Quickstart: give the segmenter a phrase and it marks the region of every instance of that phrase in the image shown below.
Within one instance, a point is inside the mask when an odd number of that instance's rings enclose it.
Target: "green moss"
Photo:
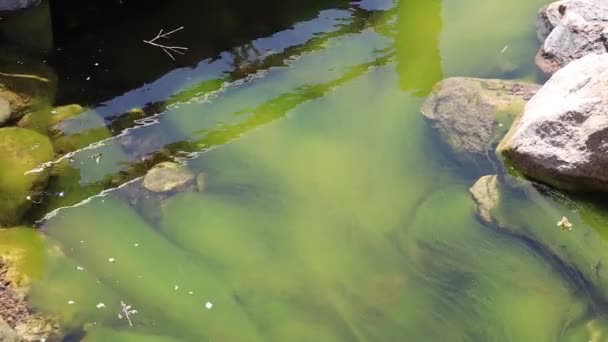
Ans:
[[[33,229],[26,227],[15,227],[10,229],[0,229],[0,255],[7,257],[11,260],[12,265],[17,271],[10,280],[13,284],[20,285],[28,285],[31,280],[36,280],[40,279],[43,273],[44,261],[44,256],[46,249],[46,244],[45,240],[39,232]]]
[[[214,79],[210,80],[204,81],[194,86],[188,88],[174,95],[165,102],[164,106],[167,107],[174,104],[184,103],[200,97],[206,94],[216,90],[220,89],[227,80],[221,79]]]
[[[75,104],[52,108],[48,108],[28,113],[19,121],[18,125],[21,127],[37,131],[38,132],[47,135],[53,130],[52,127],[62,121],[76,116],[82,113],[85,110],[80,105]]]
[[[31,206],[31,201],[26,198],[30,196],[34,196],[36,192],[42,190],[46,185],[49,175],[45,172],[28,172],[40,167],[42,163],[49,161],[54,157],[54,151],[48,138],[34,131],[20,128],[0,128],[0,135],[0,181],[0,226],[10,226],[18,223],[24,213]]]
[[[65,154],[69,152],[75,151],[79,149],[87,146],[93,143],[98,142],[107,138],[111,137],[111,133],[109,131],[106,127],[98,127],[100,128],[89,129],[83,132],[73,134],[63,135],[53,140],[53,144],[58,154]]]

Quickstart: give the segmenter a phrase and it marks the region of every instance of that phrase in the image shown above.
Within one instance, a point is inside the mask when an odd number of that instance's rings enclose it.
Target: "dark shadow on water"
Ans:
[[[58,96],[58,103],[79,102],[85,104],[97,103],[152,81],[175,68],[193,66],[205,59],[214,59],[221,52],[245,42],[283,30],[300,21],[312,18],[321,10],[329,8],[344,8],[348,3],[342,0],[286,1],[269,0],[256,2],[235,0],[219,1],[178,0],[153,2],[138,0],[122,1],[86,1],[61,0],[53,2],[53,15],[58,22],[55,26],[56,48],[49,57],[49,62],[58,72],[61,84]],[[162,43],[187,47],[186,55],[176,57],[174,61],[160,49],[147,45],[142,41],[152,39],[162,28],[166,32],[182,26],[185,28]]]

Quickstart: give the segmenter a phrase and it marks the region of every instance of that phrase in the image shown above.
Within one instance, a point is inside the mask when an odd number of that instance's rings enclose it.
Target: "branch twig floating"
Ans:
[[[158,42],[161,39],[169,39],[172,34],[182,30],[184,28],[183,26],[168,32],[164,34],[164,29],[161,29],[157,36],[150,40],[143,40],[143,42],[161,49],[173,60],[175,60],[173,53],[177,54],[184,55],[186,50],[189,48],[186,47],[165,45]]]

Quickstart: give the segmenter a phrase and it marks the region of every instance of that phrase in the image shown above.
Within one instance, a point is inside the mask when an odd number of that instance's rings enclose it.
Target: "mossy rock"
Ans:
[[[3,285],[0,298],[1,316],[6,322],[8,327],[14,327],[9,332],[14,340],[6,339],[8,335],[3,335],[3,328],[0,323],[0,341],[60,341],[62,336],[56,316],[32,310],[29,301],[32,286],[44,277],[48,260],[47,254],[47,240],[39,231],[26,227],[15,227],[8,229],[0,229],[0,281]]]
[[[28,113],[18,122],[18,126],[24,128],[31,129],[43,134],[49,134],[58,133],[58,129],[56,125],[63,121],[77,116],[86,110],[81,106],[77,104],[68,105],[52,108],[47,108]]]
[[[44,171],[40,172],[28,172],[39,167],[43,163],[51,160],[54,156],[54,151],[50,141],[47,137],[31,130],[11,127],[12,128],[0,128],[0,226],[12,226],[19,222],[32,203],[29,198],[35,197],[36,193],[44,189],[48,180],[48,173]]]
[[[93,110],[83,110],[78,104],[69,106],[56,108],[54,113],[49,122],[49,133],[56,151],[59,155],[78,150],[91,144],[108,138],[112,136],[110,131],[101,117]]]

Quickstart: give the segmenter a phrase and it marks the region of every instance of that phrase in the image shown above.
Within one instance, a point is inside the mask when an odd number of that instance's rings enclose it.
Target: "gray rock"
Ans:
[[[519,114],[527,101],[538,90],[540,86],[533,84],[492,79],[481,79],[461,77],[447,78],[434,86],[432,93],[424,103],[421,109],[422,114],[455,154],[457,159],[463,164],[479,166],[483,169],[489,161],[488,150],[494,149],[492,145],[498,142],[505,133],[515,117]]]
[[[602,0],[561,0],[544,7],[539,12],[536,26],[538,37],[542,44],[535,60],[539,68],[549,76],[567,64],[588,54],[600,54],[608,51],[608,1]]]
[[[567,190],[608,191],[608,54],[591,54],[573,62],[557,72],[550,79],[527,104],[523,113],[516,121],[507,135],[498,147],[499,152],[507,158],[511,164],[530,177]]]
[[[0,2],[0,11],[13,11],[23,9],[34,6],[38,5],[40,2],[40,0],[3,0],[1,1]]]
[[[0,126],[4,124],[6,121],[10,119],[11,113],[11,109],[9,101],[3,98],[0,98]]]
[[[473,198],[477,205],[479,217],[486,223],[491,224],[495,223],[491,212],[498,206],[499,198],[498,178],[497,175],[487,175],[480,178],[469,190]]]
[[[164,162],[151,169],[146,175],[143,180],[143,188],[154,193],[164,193],[178,190],[184,187],[186,187],[194,181],[195,176],[188,168],[172,162]]]

